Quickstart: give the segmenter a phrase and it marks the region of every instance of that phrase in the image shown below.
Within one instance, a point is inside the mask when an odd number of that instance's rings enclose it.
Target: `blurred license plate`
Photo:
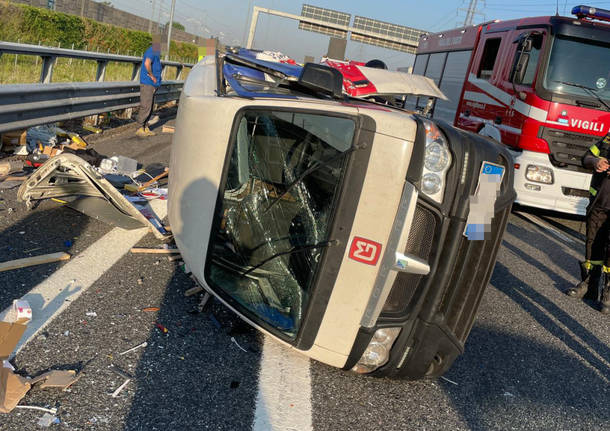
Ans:
[[[470,209],[464,234],[469,240],[484,240],[486,233],[491,233],[491,222],[494,215],[494,209],[496,200],[498,196],[505,171],[504,166],[485,161],[482,164],[479,175],[478,184],[474,195],[470,197]]]

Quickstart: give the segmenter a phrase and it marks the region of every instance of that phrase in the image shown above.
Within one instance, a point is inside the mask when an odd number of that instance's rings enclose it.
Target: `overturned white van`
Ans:
[[[514,197],[511,158],[494,142],[391,106],[348,97],[342,91],[342,76],[337,70],[322,65],[308,64],[303,67],[264,61],[238,53],[224,53],[202,60],[187,77],[180,103],[170,162],[169,218],[177,245],[196,280],[248,323],[304,354],[322,362],[356,372],[415,379],[443,374],[462,351],[491,274]]]

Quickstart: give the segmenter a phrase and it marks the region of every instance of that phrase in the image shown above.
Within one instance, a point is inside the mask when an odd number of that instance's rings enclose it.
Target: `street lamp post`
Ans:
[[[175,7],[176,0],[172,0],[171,10],[170,13],[169,28],[167,34],[167,49],[165,57],[166,62],[167,61],[169,60],[170,48],[171,36],[173,24],[174,15]]]

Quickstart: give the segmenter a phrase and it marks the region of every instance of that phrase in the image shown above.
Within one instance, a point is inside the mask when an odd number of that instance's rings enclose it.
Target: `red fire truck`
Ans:
[[[524,18],[510,21],[498,21],[422,36],[412,72],[432,78],[449,100],[437,100],[432,112],[433,117],[452,123],[461,128],[485,135],[508,146],[514,158],[516,202],[529,206],[576,214],[584,214],[588,199],[590,175],[581,165],[581,158],[587,149],[610,131],[610,11],[577,5],[572,11],[576,18],[555,16]],[[429,99],[409,97],[405,106],[412,109],[423,109]]]

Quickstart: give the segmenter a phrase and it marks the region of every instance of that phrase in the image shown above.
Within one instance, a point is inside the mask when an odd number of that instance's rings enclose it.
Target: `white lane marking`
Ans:
[[[259,390],[257,396],[253,431],[312,431],[311,396],[310,364],[308,358],[295,352],[265,335],[259,380]]]
[[[570,243],[575,245],[575,241],[566,235],[564,234],[554,227],[546,223],[542,220],[535,216],[527,213],[521,212],[516,213],[530,220],[533,223],[545,229],[555,236],[562,240]]]
[[[131,230],[126,230],[119,228],[115,228],[71,260],[45,280],[36,286],[21,298],[28,301],[32,309],[32,319],[14,351],[13,356],[17,354],[22,348],[84,292],[89,288],[126,253],[150,231],[146,228]],[[167,213],[167,201],[152,201],[151,206],[159,218],[163,219]],[[2,314],[6,313],[7,309]]]

